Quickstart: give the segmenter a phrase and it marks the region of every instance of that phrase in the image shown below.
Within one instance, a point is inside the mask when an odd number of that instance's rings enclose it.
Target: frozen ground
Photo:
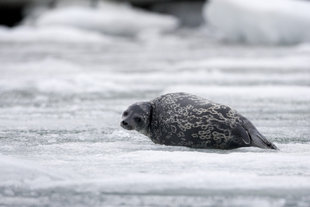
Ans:
[[[210,0],[210,4],[205,4],[204,15],[209,24],[214,26],[217,31],[221,34],[222,38],[229,41],[256,44],[293,44],[307,41],[310,42],[310,5],[309,1],[297,0],[271,0],[267,1],[255,0],[250,1],[246,0]]]
[[[189,206],[258,206],[286,207],[293,206],[306,207],[310,205],[310,48],[308,44],[286,47],[261,47],[233,45],[225,45],[206,39],[206,34],[197,30],[179,30],[171,34],[161,34],[136,38],[132,37],[115,37],[56,27],[31,31],[26,28],[11,30],[0,28],[0,206]],[[261,132],[280,148],[278,152],[253,148],[243,148],[229,151],[203,150],[155,145],[147,138],[134,132],[125,131],[119,127],[120,115],[129,104],[138,101],[151,99],[161,94],[173,91],[184,91],[191,92],[234,107],[251,120]],[[69,39],[58,37],[63,32],[68,35]]]

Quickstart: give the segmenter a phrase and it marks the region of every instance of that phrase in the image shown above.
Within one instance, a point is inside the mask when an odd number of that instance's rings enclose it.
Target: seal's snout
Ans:
[[[121,125],[126,126],[129,124],[125,121],[123,121],[122,120]]]
[[[121,126],[121,127],[125,128],[123,129],[131,130],[134,128],[130,125],[129,124],[127,121],[123,120],[123,122],[122,120],[120,124]]]

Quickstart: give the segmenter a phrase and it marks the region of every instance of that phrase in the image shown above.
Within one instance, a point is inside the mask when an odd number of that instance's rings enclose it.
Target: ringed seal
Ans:
[[[135,130],[149,137],[154,143],[175,146],[185,146],[195,148],[233,149],[240,147],[248,147],[252,146],[267,149],[277,149],[277,147],[263,136],[248,119],[243,116],[236,111],[227,106],[212,102],[208,100],[191,94],[183,93],[170,93],[159,97],[147,102],[142,102],[136,103],[130,106],[123,112],[122,117],[121,125],[124,129],[131,130]]]

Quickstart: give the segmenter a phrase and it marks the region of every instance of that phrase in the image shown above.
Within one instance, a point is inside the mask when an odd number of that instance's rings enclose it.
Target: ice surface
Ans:
[[[100,41],[104,42],[108,42],[109,40],[108,38],[102,35],[89,31],[85,31],[69,27],[59,26],[42,27],[28,26],[21,26],[11,29],[0,26],[0,41],[5,42],[81,42],[100,42]]]
[[[68,7],[66,6],[44,12],[38,18],[35,25],[43,26],[58,25],[77,28],[85,30],[93,31],[111,34],[130,36],[142,35],[154,33],[174,30],[177,27],[178,23],[177,19],[171,16],[155,14],[132,8],[128,4],[123,4],[107,2],[100,2],[97,8],[89,8],[76,5]]]
[[[29,25],[21,28],[7,29],[1,28],[0,36],[0,206],[188,206],[275,206],[279,207],[294,206],[310,206],[310,130],[309,126],[310,118],[310,52],[307,44],[285,47],[263,47],[227,45],[205,40],[204,32],[194,30],[177,32],[173,34],[160,34],[151,38],[139,38],[134,41],[130,38],[119,39],[100,35],[88,31],[61,27],[59,31],[70,31],[73,40],[64,40],[44,34],[51,27],[38,27],[31,32]],[[281,151],[273,151],[254,148],[242,148],[228,151],[212,150],[201,150],[179,147],[156,145],[146,137],[133,131],[125,131],[119,125],[121,113],[128,105],[138,101],[149,100],[165,92],[186,91],[232,106],[251,120],[264,135],[279,147]]]
[[[252,1],[242,0],[211,0],[204,8],[204,16],[208,25],[212,25],[217,29],[224,39],[228,40],[253,44],[258,44],[262,43],[267,44],[290,44],[302,42],[310,42],[310,3],[306,1],[296,0],[274,0],[264,1],[256,0]]]

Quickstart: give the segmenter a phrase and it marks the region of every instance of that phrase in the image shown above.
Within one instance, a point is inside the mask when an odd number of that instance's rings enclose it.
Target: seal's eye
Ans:
[[[126,110],[123,114],[123,116],[127,116],[128,114],[128,112]]]
[[[142,118],[140,117],[134,117],[135,122],[137,123],[141,123],[142,122]]]

